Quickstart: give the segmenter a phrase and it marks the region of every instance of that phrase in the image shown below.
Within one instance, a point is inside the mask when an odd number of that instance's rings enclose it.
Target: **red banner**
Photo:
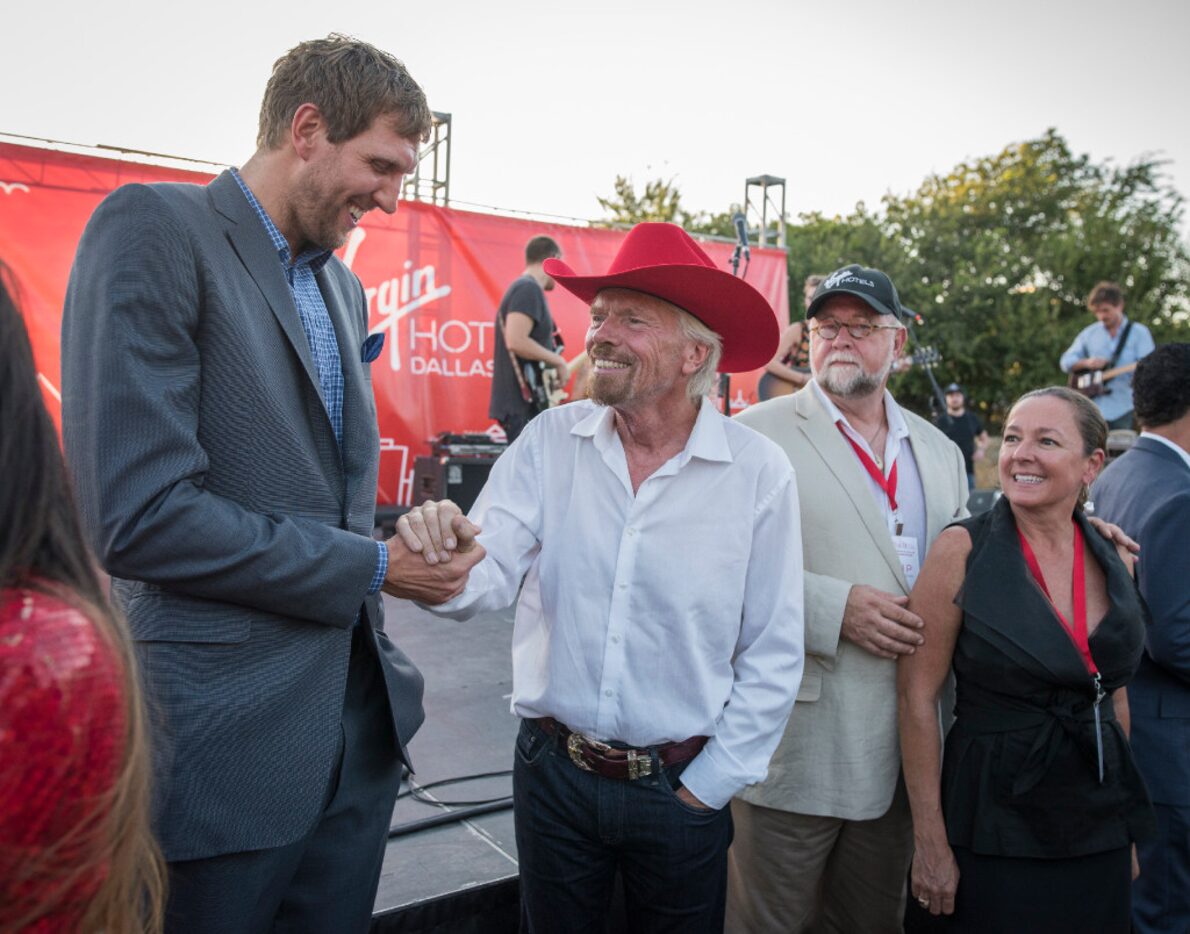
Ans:
[[[568,263],[578,271],[602,272],[608,267],[625,234],[621,231],[570,226],[448,209],[419,202],[403,202],[395,216],[371,211],[339,253],[366,287],[371,331],[386,333],[385,349],[372,366],[382,445],[378,502],[408,504],[415,456],[429,453],[429,439],[441,432],[500,432],[487,416],[492,364],[494,314],[506,287],[522,271],[524,243],[537,234],[549,234],[559,243]],[[49,409],[59,419],[59,335],[65,290],[76,244],[89,217],[102,198],[123,183],[173,181],[206,183],[210,174],[56,150],[0,143],[0,260],[14,273]],[[789,308],[785,254],[779,250],[754,248],[747,279],[769,300],[781,322],[787,321]],[[564,354],[569,360],[584,350],[587,306],[559,288],[549,294],[550,307],[566,345]],[[754,402],[758,372],[732,375],[731,406],[734,412]],[[702,242],[709,255],[727,270],[732,248],[730,243]]]

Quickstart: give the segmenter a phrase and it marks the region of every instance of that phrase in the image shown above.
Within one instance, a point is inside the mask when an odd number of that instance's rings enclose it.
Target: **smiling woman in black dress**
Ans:
[[[951,915],[954,929],[966,932],[1128,932],[1130,925],[1131,843],[1152,824],[1147,797],[1127,744],[1127,703],[1123,688],[1139,662],[1144,639],[1143,610],[1130,574],[1130,558],[1091,529],[1079,503],[1103,463],[1106,426],[1093,403],[1068,389],[1054,387],[1025,395],[1013,406],[1006,423],[998,468],[1004,495],[990,511],[944,530],[927,557],[908,605],[925,620],[925,645],[899,662],[900,725],[905,778],[911,802],[916,846],[910,893],[931,914]],[[952,663],[956,680],[956,722],[947,737],[941,765],[937,697]]]

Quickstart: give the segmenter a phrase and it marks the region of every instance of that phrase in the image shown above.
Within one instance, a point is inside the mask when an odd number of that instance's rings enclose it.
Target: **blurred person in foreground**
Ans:
[[[149,756],[142,699],[128,629],[107,602],[80,527],[53,423],[43,404],[29,338],[15,306],[4,266],[0,266],[0,517],[0,706],[0,930],[7,932],[104,932],[116,934],[161,930],[164,868],[149,826]]]
[[[1152,827],[1152,812],[1128,745],[1128,705],[1124,690],[1142,656],[1144,611],[1131,575],[1131,555],[1094,532],[1080,506],[1103,463],[1107,426],[1096,406],[1072,389],[1053,387],[1028,393],[1017,401],[1006,418],[998,469],[1004,495],[989,512],[953,525],[938,536],[910,597],[910,609],[924,621],[924,644],[898,662],[899,716],[904,772],[912,809],[915,845],[910,894],[930,914],[952,915],[952,929],[967,932],[1093,931],[1126,933],[1130,927],[1130,884],[1134,868],[1132,844]],[[936,702],[952,665],[956,681],[955,723],[941,748]]]
[[[727,851],[732,835],[731,796],[762,777],[793,703],[803,666],[801,543],[795,473],[777,446],[717,411],[707,396],[717,373],[752,370],[771,357],[779,332],[772,310],[755,289],[716,267],[694,240],[674,224],[642,223],[630,230],[606,275],[579,275],[556,258],[545,262],[545,272],[591,307],[586,347],[593,364],[588,399],[541,413],[500,458],[471,513],[489,557],[473,568],[462,595],[433,610],[458,619],[517,603],[513,640],[513,710],[522,720],[513,761],[516,832],[525,932],[603,932],[616,875],[622,877],[631,931],[718,934],[723,928]],[[459,530],[459,549],[474,527],[447,501],[416,509],[398,521],[398,531],[431,554]]]
[[[1109,465],[1091,488],[1095,511],[1103,518],[1118,524],[1141,544],[1142,558],[1137,565],[1137,583],[1149,610],[1144,653],[1129,689],[1132,747],[1154,803],[1159,834],[1137,847],[1141,873],[1133,885],[1133,923],[1138,934],[1190,931],[1190,562],[1187,558],[1187,538],[1190,534],[1190,342],[1162,345],[1138,363],[1132,387],[1136,416],[1143,433],[1127,452]]]

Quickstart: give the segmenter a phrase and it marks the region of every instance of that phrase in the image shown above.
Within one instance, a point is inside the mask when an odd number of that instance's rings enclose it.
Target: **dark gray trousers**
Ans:
[[[328,800],[320,821],[306,837],[282,847],[170,863],[166,934],[261,934],[265,932],[364,933],[370,926],[384,851],[401,774],[383,676],[362,624],[354,629],[342,720],[340,763],[328,790]]]

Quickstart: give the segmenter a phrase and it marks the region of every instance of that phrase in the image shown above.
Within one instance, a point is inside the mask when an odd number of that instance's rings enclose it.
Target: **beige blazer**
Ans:
[[[793,713],[763,782],[745,788],[739,797],[756,805],[798,813],[864,821],[883,815],[891,803],[900,770],[896,709],[896,662],[878,657],[839,637],[848,590],[855,584],[867,584],[891,593],[908,594],[908,585],[880,510],[868,486],[865,472],[810,386],[794,394],[750,407],[736,418],[783,446],[795,470],[800,501],[805,570],[805,671]],[[904,410],[911,445],[923,485],[928,546],[951,521],[966,516],[967,484],[964,463],[958,447],[927,421]]]

